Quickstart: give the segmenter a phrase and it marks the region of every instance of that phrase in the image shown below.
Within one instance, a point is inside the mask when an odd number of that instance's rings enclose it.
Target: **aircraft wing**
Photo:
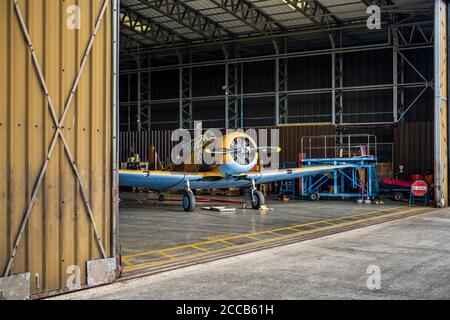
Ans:
[[[184,190],[186,185],[186,181],[189,181],[192,189],[234,188],[238,188],[251,186],[252,180],[257,184],[261,184],[280,181],[292,180],[307,176],[311,176],[322,173],[329,172],[339,169],[344,169],[354,167],[351,165],[337,165],[335,166],[323,166],[300,168],[276,170],[268,170],[260,172],[250,172],[234,176],[225,177],[215,172],[187,173],[179,172],[157,171],[137,171],[121,170],[119,173],[120,186],[146,188],[159,191],[164,190]]]
[[[129,187],[147,188],[154,190],[184,190],[187,180],[191,183],[222,180],[224,177],[214,172],[194,173],[159,171],[145,171],[119,170],[119,182],[120,186]]]
[[[289,169],[273,170],[269,170],[258,172],[250,172],[239,176],[240,179],[249,180],[254,180],[257,184],[261,184],[282,181],[292,180],[308,176],[313,176],[321,173],[330,172],[339,169],[343,169],[352,168],[354,165],[337,165],[333,166],[322,166],[299,168]]]

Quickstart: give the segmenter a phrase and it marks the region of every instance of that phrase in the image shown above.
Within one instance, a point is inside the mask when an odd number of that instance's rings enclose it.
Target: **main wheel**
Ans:
[[[186,192],[183,198],[183,208],[185,212],[192,212],[195,210],[196,204],[195,195],[190,191],[191,192]]]
[[[164,194],[159,194],[158,197],[158,201],[160,202],[164,202],[165,201],[165,197]]]
[[[265,205],[265,198],[263,194],[259,191],[255,191],[251,197],[251,201],[252,207],[253,209],[258,210],[264,205]]]
[[[314,192],[310,194],[309,199],[311,201],[316,201],[320,200],[320,196],[319,193],[315,192]]]

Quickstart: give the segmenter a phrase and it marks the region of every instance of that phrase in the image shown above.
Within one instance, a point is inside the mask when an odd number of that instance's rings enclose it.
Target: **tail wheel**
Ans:
[[[259,191],[255,191],[251,197],[251,202],[253,209],[259,210],[264,204],[265,206],[265,198],[263,194]]]
[[[183,208],[185,212],[194,212],[194,211],[196,207],[196,203],[195,196],[192,191],[186,192],[183,198]]]

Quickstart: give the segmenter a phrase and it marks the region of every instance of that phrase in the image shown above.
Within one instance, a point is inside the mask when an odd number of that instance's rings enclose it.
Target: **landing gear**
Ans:
[[[194,211],[196,207],[196,201],[195,196],[192,190],[191,190],[189,181],[186,181],[185,192],[183,199],[182,205],[185,212],[194,212]]]
[[[196,202],[194,193],[191,191],[187,191],[189,192],[186,192],[183,198],[183,208],[185,212],[194,212],[194,211],[196,207]]]
[[[262,206],[265,205],[265,198],[263,194],[259,191],[255,191],[252,196],[251,202],[252,206],[253,209],[257,210],[261,209]]]
[[[255,182],[253,180],[252,182],[251,192],[250,194],[251,200],[251,204],[253,209],[257,210],[261,209],[261,207],[265,205],[265,198],[262,192],[258,191],[257,191]]]
[[[164,193],[163,195],[162,193],[158,195],[158,201],[160,202],[164,202],[165,200],[165,198]]]

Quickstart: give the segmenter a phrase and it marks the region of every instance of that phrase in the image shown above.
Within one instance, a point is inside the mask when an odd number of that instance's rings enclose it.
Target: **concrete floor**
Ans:
[[[426,214],[379,225],[368,227],[287,246],[257,252],[138,279],[59,297],[58,299],[248,299],[450,299],[450,210],[442,210]],[[381,290],[370,291],[366,286],[367,278],[367,268],[371,265],[377,265],[381,270]]]
[[[147,198],[155,199],[156,195],[145,193],[122,193],[121,198],[120,225],[120,236],[123,256],[157,250],[221,238],[265,230],[270,230],[328,219],[332,219],[367,212],[374,212],[383,209],[387,210],[400,207],[407,207],[407,203],[389,202],[382,206],[368,205],[359,205],[354,202],[337,201],[321,201],[317,202],[301,201],[281,202],[276,200],[268,202],[268,206],[275,210],[267,212],[245,209],[238,205],[227,205],[238,209],[235,213],[224,213],[204,211],[202,207],[212,205],[198,203],[195,213],[185,213],[181,206],[181,201],[160,203],[155,203]],[[166,197],[179,198],[181,196],[174,195]],[[221,206],[224,204],[215,204]]]

